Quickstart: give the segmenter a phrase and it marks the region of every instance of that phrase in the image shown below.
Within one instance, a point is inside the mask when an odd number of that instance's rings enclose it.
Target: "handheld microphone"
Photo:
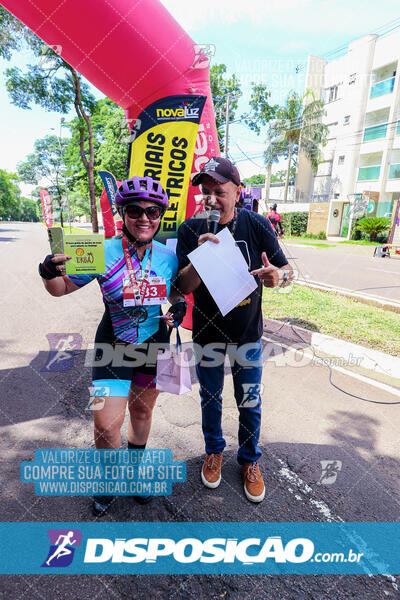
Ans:
[[[220,214],[218,210],[211,210],[209,215],[208,224],[208,230],[209,232],[214,234],[214,236],[217,232],[217,226],[220,220]]]

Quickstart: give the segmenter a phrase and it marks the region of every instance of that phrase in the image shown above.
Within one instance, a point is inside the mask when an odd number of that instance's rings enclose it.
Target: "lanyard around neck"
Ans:
[[[140,269],[141,273],[141,284],[139,285],[134,268],[127,241],[125,235],[122,239],[122,244],[128,275],[134,292],[136,303],[141,306],[145,297],[148,285],[148,281],[151,271],[151,263],[152,259],[153,243],[151,243],[150,253],[144,272]]]

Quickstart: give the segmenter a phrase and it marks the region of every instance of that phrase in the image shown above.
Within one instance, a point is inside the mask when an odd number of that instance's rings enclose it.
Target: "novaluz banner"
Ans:
[[[354,522],[350,523],[282,522],[115,522],[94,523],[82,522],[49,522],[33,523],[0,523],[0,574],[9,574],[248,574],[400,574],[400,523]]]

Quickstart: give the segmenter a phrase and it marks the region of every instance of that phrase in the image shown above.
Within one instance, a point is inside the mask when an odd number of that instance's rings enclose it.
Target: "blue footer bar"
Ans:
[[[0,574],[224,574],[400,574],[400,523],[374,523],[370,522],[334,523],[306,522],[284,523],[248,522],[243,523],[229,522],[167,522],[37,523],[0,523],[1,546]]]

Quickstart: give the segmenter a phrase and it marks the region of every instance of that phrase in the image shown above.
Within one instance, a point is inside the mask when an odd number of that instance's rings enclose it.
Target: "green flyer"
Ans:
[[[100,234],[64,234],[64,251],[65,255],[71,256],[71,260],[66,261],[66,275],[89,274],[101,274],[105,272],[104,241],[104,236]]]

